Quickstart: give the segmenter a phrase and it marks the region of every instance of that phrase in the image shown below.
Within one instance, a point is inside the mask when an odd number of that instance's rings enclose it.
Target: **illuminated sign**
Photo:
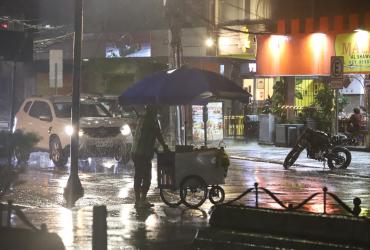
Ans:
[[[222,102],[213,102],[207,104],[208,111],[207,132],[207,137],[209,141],[221,141],[223,138],[223,113]],[[198,143],[204,143],[204,133],[203,110],[203,106],[197,105],[193,105],[192,108],[193,132],[193,142]]]
[[[341,34],[336,36],[335,45],[335,52],[337,56],[344,56],[344,73],[363,72],[370,72],[370,33],[366,31],[358,31],[358,32],[346,34]]]
[[[232,30],[221,30],[219,34],[218,43],[218,54],[221,56],[225,56],[238,58],[251,59],[255,59],[256,49],[256,43],[254,40],[254,36],[249,34],[247,27],[243,26],[227,26]],[[236,32],[233,30],[239,30],[242,32]]]

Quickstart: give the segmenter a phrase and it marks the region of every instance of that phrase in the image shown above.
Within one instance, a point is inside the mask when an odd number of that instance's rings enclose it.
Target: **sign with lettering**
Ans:
[[[331,88],[335,89],[339,89],[343,88],[343,63],[344,59],[343,56],[332,56],[331,59],[331,67],[330,74],[331,72],[330,79]]]
[[[344,60],[344,67],[343,69],[344,73],[366,73],[370,72],[370,32],[364,31],[357,31],[359,32],[352,33],[340,34],[336,36],[335,43],[335,52],[336,56],[343,56]]]

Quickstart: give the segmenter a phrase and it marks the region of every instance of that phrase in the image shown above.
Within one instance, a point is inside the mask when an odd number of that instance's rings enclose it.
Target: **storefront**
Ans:
[[[354,107],[363,107],[363,113],[367,103],[365,79],[370,72],[370,35],[368,31],[358,29],[360,23],[370,31],[370,13],[361,18],[357,15],[348,16],[349,23],[344,30],[344,17],[335,17],[331,19],[324,17],[318,19],[319,27],[314,28],[312,19],[301,20],[297,19],[287,22],[283,20],[278,23],[277,35],[260,35],[257,39],[258,46],[257,55],[257,77],[283,78],[286,83],[285,104],[289,118],[294,120],[305,107],[313,106],[318,92],[324,88],[330,87],[330,60],[332,56],[344,56],[344,87],[340,91],[340,100],[339,107],[343,113],[352,111]],[[289,26],[289,34],[285,28]]]

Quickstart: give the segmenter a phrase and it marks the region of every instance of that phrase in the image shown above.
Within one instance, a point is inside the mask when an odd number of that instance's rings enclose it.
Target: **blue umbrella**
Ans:
[[[210,71],[193,68],[183,67],[175,70],[163,71],[155,73],[140,80],[123,92],[119,99],[120,104],[129,104],[127,105],[142,104],[175,105],[198,104],[205,104],[211,100],[226,99],[238,100],[242,102],[248,102],[251,95],[234,82],[219,74]]]

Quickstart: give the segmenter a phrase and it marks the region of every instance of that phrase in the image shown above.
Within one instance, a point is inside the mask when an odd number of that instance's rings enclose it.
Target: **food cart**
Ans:
[[[138,105],[142,104],[161,105],[203,105],[204,139],[204,146],[198,149],[188,146],[186,140],[186,128],[184,139],[185,145],[176,146],[175,152],[166,152],[158,154],[158,184],[162,200],[169,206],[176,206],[182,203],[191,208],[195,208],[201,206],[208,197],[212,203],[219,203],[223,201],[225,194],[223,189],[219,185],[224,183],[229,163],[228,158],[223,148],[207,148],[207,126],[208,116],[207,103],[211,101],[217,101],[223,99],[230,99],[248,103],[251,95],[234,82],[223,76],[214,72],[184,66],[177,69],[157,72],[138,81],[120,95],[119,99],[120,104]]]
[[[157,178],[160,191],[160,197],[164,203],[172,207],[177,206],[183,203],[190,208],[196,208],[202,205],[208,197],[211,202],[215,204],[223,202],[225,195],[223,188],[219,185],[225,183],[225,178],[227,174],[227,170],[229,163],[227,155],[222,148],[204,148],[195,149],[189,146],[177,147],[175,152],[166,152],[158,153],[157,158],[157,169],[158,173]]]

